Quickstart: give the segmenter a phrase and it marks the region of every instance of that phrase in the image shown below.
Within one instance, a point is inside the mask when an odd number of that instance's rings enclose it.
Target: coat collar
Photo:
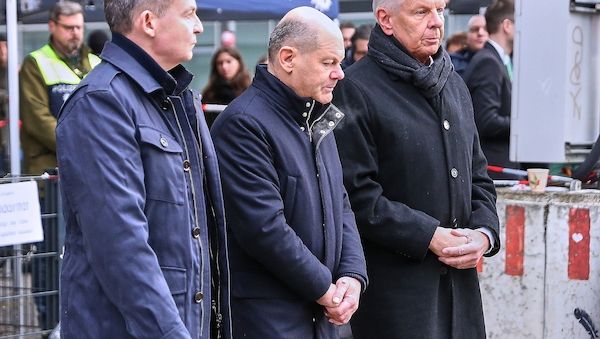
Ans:
[[[254,79],[252,85],[267,95],[271,101],[279,106],[295,120],[299,124],[304,126],[321,115],[330,104],[324,105],[309,97],[300,97],[289,87],[268,71],[266,65],[262,64],[257,66]]]
[[[306,132],[311,140],[318,148],[320,143],[339,123],[343,119],[344,115],[338,108],[331,104],[322,104],[311,98],[297,96],[294,91],[269,72],[268,71],[266,65],[257,65],[255,77],[253,81],[253,85],[267,95],[271,102],[281,107],[285,114],[289,114],[301,127],[301,130]]]
[[[146,93],[150,93],[162,90],[165,95],[178,95],[189,86],[193,77],[181,64],[177,66],[167,72],[161,68],[155,60],[136,44],[121,34],[113,32],[113,37],[111,41],[106,43],[105,47],[101,55],[102,59],[110,63],[127,75],[143,89]]]

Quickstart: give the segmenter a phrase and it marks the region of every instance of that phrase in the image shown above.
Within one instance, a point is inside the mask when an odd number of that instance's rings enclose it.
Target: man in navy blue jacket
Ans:
[[[345,56],[341,32],[332,21],[317,10],[301,6],[289,12],[276,27],[270,37],[268,64],[258,66],[252,86],[238,98],[218,117],[211,131],[221,166],[228,229],[230,233],[230,259],[232,279],[232,313],[234,338],[338,338],[338,325],[346,323],[357,308],[360,295],[367,283],[365,260],[354,218],[343,184],[342,173],[333,131],[344,115],[331,104],[333,87],[345,76],[339,64]]]
[[[66,226],[65,253],[61,276],[61,338],[207,338],[230,337],[224,208],[216,157],[198,97],[188,89],[192,76],[180,63],[191,59],[197,35],[202,32],[202,25],[196,14],[195,0],[105,0],[105,14],[114,37],[103,49],[101,64],[85,78],[63,107],[56,130]]]

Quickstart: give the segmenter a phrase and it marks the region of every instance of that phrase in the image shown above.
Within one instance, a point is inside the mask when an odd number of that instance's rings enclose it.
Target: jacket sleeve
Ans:
[[[510,130],[510,117],[500,115],[502,92],[502,79],[501,75],[503,71],[493,59],[489,58],[483,58],[471,65],[466,81],[472,97],[475,119],[478,131],[483,139],[490,138],[506,138],[508,141]]]
[[[493,256],[500,250],[499,226],[499,222],[496,209],[496,193],[494,185],[487,172],[487,162],[480,146],[478,134],[475,132],[473,146],[472,175],[472,188],[471,209],[472,211],[469,223],[469,227],[473,229],[484,227],[491,231],[493,238],[493,247],[489,252],[484,255],[488,256]]]
[[[48,90],[44,82],[36,62],[31,56],[25,58],[19,74],[20,82],[19,89],[20,117],[23,123],[23,129],[30,135],[50,150],[56,151],[56,141],[55,137],[56,119],[50,111]]]
[[[345,189],[342,187],[344,194],[344,206],[342,244],[342,250],[338,272],[337,279],[343,276],[351,277],[357,279],[361,283],[363,293],[368,285],[366,263],[362,246],[355,219],[354,213],[352,212],[348,196]]]
[[[273,161],[269,141],[256,120],[245,114],[234,114],[219,124],[218,128],[212,130],[214,143],[218,156],[224,194],[226,217],[230,232],[241,248],[251,257],[260,263],[289,287],[308,300],[313,301],[324,295],[332,282],[332,275],[328,268],[319,261],[305,245],[286,221],[283,213],[284,209],[278,176]]]
[[[57,129],[58,157],[61,174],[61,187],[80,228],[86,257],[105,294],[121,314],[132,337],[191,338],[181,319],[152,247],[148,243],[149,232],[147,220],[144,212],[145,200],[144,169],[139,145],[136,138],[136,128],[129,109],[121,105],[118,98],[108,91],[97,91],[79,95],[74,94],[63,109]]]
[[[388,199],[383,193],[383,189],[379,181],[377,152],[379,147],[376,142],[377,130],[377,123],[370,116],[370,103],[364,92],[349,79],[345,79],[337,85],[334,95],[334,103],[346,116],[335,131],[336,138],[344,173],[344,182],[350,198],[351,205],[355,213],[359,230],[362,237],[371,242],[395,252],[422,261],[427,253],[435,228],[440,225],[439,221],[423,212],[412,208],[400,202]]]

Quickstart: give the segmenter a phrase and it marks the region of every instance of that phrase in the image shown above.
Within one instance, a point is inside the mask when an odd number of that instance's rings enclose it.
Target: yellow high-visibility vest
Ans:
[[[62,105],[78,84],[85,75],[78,74],[65,63],[47,43],[41,48],[35,51],[30,54],[36,62],[45,84],[48,88],[50,112],[56,117]],[[92,69],[100,63],[101,59],[92,53],[88,53],[88,60]]]

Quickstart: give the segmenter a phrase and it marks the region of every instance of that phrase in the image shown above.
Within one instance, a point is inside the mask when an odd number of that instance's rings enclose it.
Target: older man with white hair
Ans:
[[[367,259],[370,286],[361,299],[361,307],[351,321],[354,338],[414,339],[466,339],[485,338],[484,320],[476,267],[483,254],[492,255],[498,252],[499,244],[494,185],[487,174],[485,158],[480,147],[468,90],[459,75],[454,72],[449,56],[440,46],[444,31],[445,0],[375,0],[373,4],[377,24],[370,38],[367,56],[353,65],[335,90],[334,102],[347,116],[335,132],[344,171],[344,180],[357,221]]]

